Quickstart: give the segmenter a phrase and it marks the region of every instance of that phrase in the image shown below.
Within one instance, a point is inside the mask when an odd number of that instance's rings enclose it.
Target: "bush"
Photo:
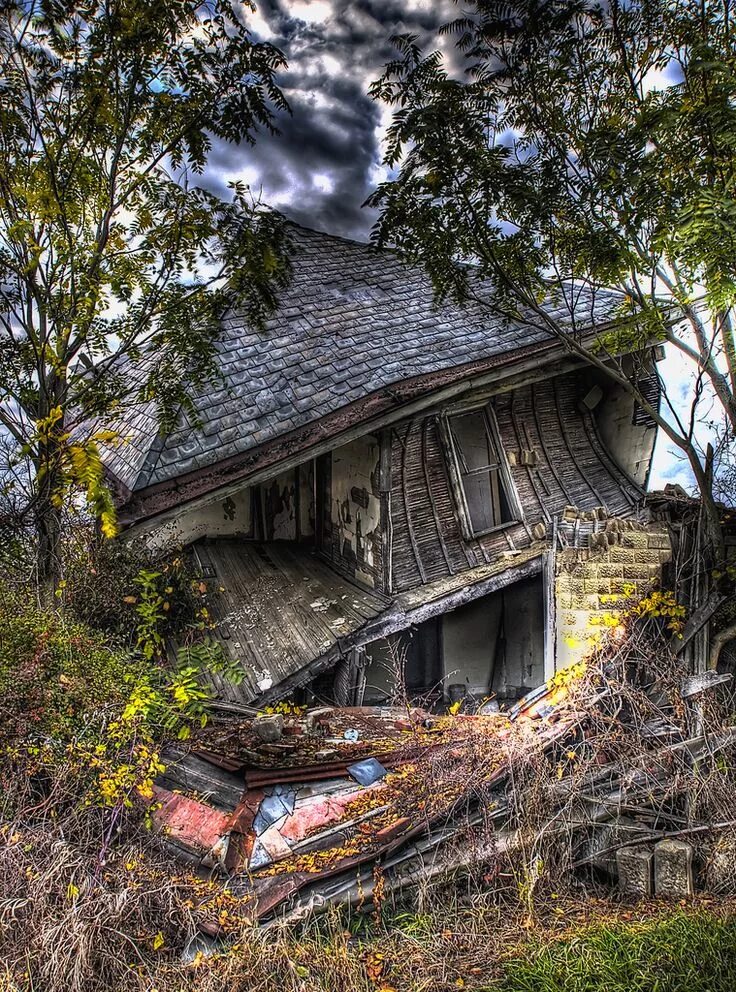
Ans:
[[[164,557],[151,551],[142,541],[96,540],[89,527],[79,527],[67,536],[64,548],[64,578],[60,598],[65,610],[80,620],[130,646],[136,646],[140,635],[141,615],[141,576],[157,576],[156,591],[160,594],[159,605],[167,604],[166,610],[159,610],[159,627],[168,635],[199,623],[205,594],[200,591],[201,580],[193,573],[184,556],[177,553]]]
[[[3,720],[0,729],[0,741],[42,735],[65,741],[78,732],[90,714],[122,706],[129,696],[131,685],[142,672],[129,655],[106,645],[104,636],[62,611],[41,609],[24,595],[0,590],[0,697],[3,701]]]

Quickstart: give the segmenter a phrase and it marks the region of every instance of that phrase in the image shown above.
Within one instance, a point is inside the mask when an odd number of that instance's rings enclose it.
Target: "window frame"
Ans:
[[[445,451],[447,468],[463,538],[468,541],[494,533],[523,522],[523,511],[502,443],[494,409],[490,401],[485,403],[451,408],[441,411],[439,418],[440,433]],[[464,482],[465,476],[476,475],[486,471],[497,471],[499,490],[503,489],[503,494],[508,505],[510,518],[484,529],[475,530],[467,500]],[[483,412],[483,420],[491,451],[496,453],[497,463],[468,471],[463,471],[459,447],[452,425],[452,419],[479,411]]]

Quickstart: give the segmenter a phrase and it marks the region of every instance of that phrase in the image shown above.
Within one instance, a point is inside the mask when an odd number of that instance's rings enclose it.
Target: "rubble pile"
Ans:
[[[256,920],[293,916],[334,903],[367,904],[379,884],[383,895],[461,870],[493,865],[522,848],[525,857],[541,865],[553,843],[559,864],[561,851],[568,868],[609,874],[637,894],[650,894],[656,865],[693,857],[676,846],[697,835],[734,826],[728,815],[736,731],[713,717],[705,701],[721,692],[724,680],[714,674],[683,679],[678,669],[652,680],[641,666],[632,678],[631,643],[618,661],[609,654],[562,672],[507,711],[437,716],[421,709],[372,707],[299,709],[294,707],[206,728],[187,750],[173,750],[155,790],[154,818],[173,851],[199,871],[218,876],[225,890]]]
[[[378,707],[332,708],[269,714],[210,728],[196,739],[192,748],[169,753],[167,771],[155,785],[154,818],[174,852],[202,870],[220,872],[230,890],[251,901],[253,915],[263,917],[318,880],[322,899],[327,878],[355,885],[361,866],[387,860],[401,850],[401,861],[419,857],[422,850],[439,845],[461,822],[467,825],[471,807],[483,805],[488,814],[490,793],[498,788],[495,815],[503,815],[503,787],[514,755],[543,755],[571,733],[585,715],[577,711],[563,681],[541,688],[505,714],[433,715],[421,710]]]

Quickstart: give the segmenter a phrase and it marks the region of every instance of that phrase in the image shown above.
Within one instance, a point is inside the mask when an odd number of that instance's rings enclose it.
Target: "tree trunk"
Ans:
[[[37,579],[40,598],[47,605],[52,605],[55,601],[55,594],[61,579],[61,511],[46,498],[39,498],[36,510],[37,568]]]
[[[53,605],[57,600],[56,594],[62,575],[61,548],[62,518],[62,509],[54,503],[54,493],[59,489],[57,452],[54,440],[45,440],[39,444],[39,450],[36,462],[36,481],[37,489],[35,506],[36,556],[37,582],[40,600],[46,605]]]

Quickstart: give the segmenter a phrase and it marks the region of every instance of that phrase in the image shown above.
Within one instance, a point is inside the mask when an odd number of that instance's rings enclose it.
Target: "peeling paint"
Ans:
[[[252,530],[251,491],[248,487],[241,491],[203,506],[185,512],[150,533],[147,544],[154,550],[191,543],[203,537],[238,536],[250,536]]]
[[[332,452],[332,482],[331,497],[333,533],[333,553],[337,553],[356,579],[373,588],[375,583],[380,545],[380,501],[378,478],[380,449],[378,439],[370,434]]]

